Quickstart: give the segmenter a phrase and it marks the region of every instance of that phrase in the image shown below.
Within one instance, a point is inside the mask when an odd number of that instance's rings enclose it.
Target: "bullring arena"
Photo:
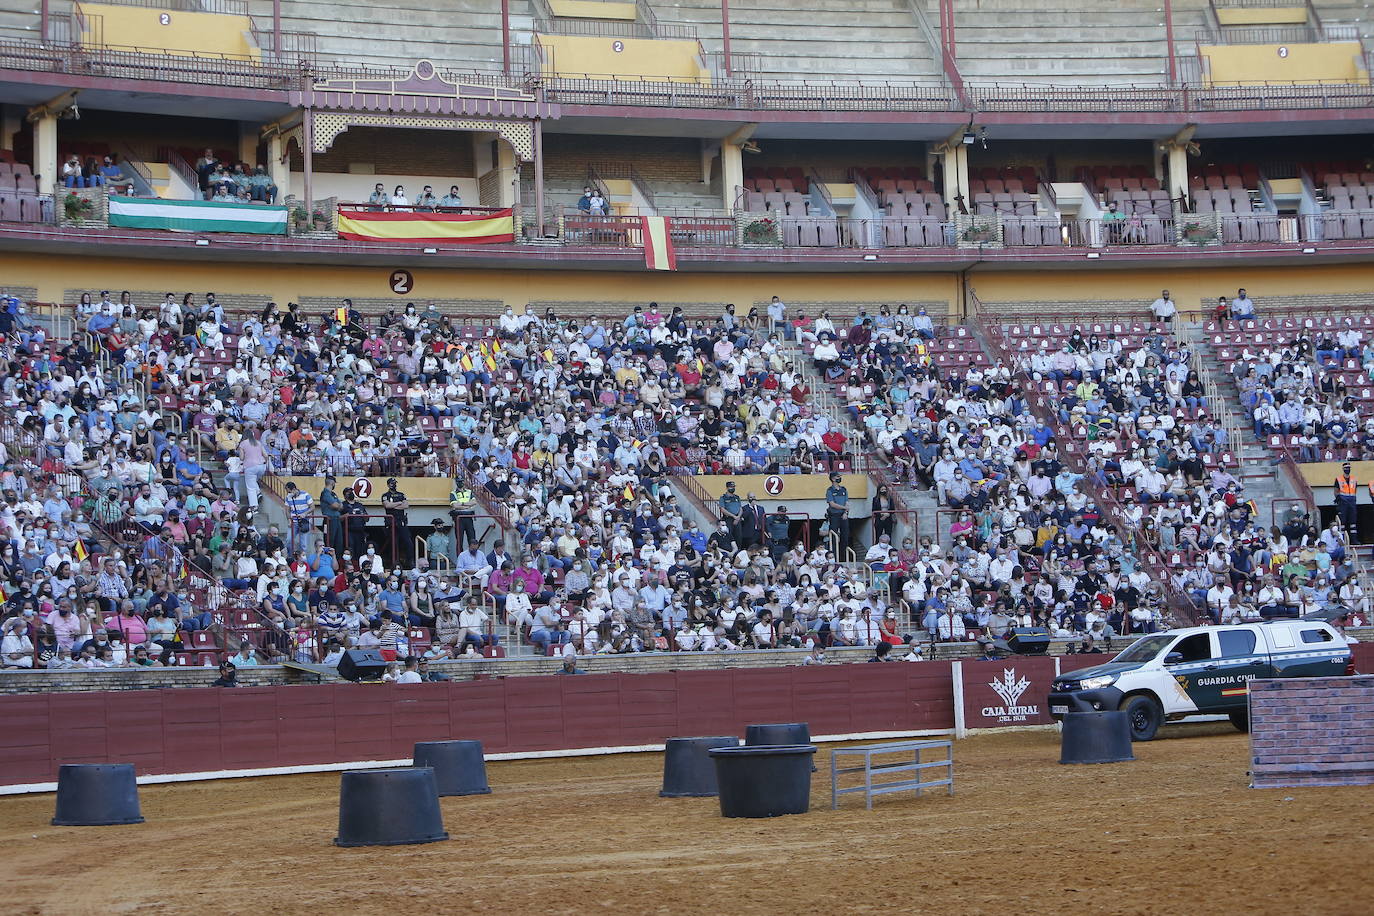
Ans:
[[[0,913],[485,910],[496,912],[813,912],[1366,913],[1374,739],[1374,32],[1367,4],[1337,0],[207,0],[0,0],[0,865]]]
[[[720,818],[714,799],[660,799],[661,754],[643,754],[489,763],[491,795],[442,800],[450,842],[421,846],[340,850],[329,843],[337,826],[338,776],[329,773],[142,787],[145,824],[122,828],[52,828],[50,795],[0,799],[0,831],[10,875],[6,911],[20,913],[106,913],[112,905],[152,913],[232,913],[253,906],[289,913],[462,905],[502,912],[572,912],[594,906],[618,912],[816,912],[1044,912],[1177,913],[1202,904],[1215,913],[1359,913],[1363,884],[1355,859],[1374,830],[1374,816],[1361,789],[1248,790],[1247,739],[1224,724],[1178,725],[1161,740],[1138,747],[1136,764],[1069,768],[1058,764],[1058,739],[1052,730],[985,735],[956,743],[957,793],[886,797],[870,813],[851,797],[835,812],[822,802],[808,815],[759,821]],[[813,803],[827,795],[828,774],[824,765],[814,776]],[[167,854],[147,855],[136,870],[122,862],[132,851],[157,849]],[[81,873],[81,882],[53,881],[53,874]]]

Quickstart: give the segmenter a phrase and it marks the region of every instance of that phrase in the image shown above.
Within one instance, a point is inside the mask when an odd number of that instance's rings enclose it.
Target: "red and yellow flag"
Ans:
[[[78,561],[85,561],[89,555],[89,553],[82,539],[78,538],[74,545],[74,554]]]
[[[677,270],[675,251],[671,240],[668,218],[660,216],[642,216],[643,245],[646,267],[652,270]]]
[[[424,243],[434,245],[464,245],[512,242],[514,238],[514,222],[511,208],[507,208],[483,214],[463,214],[428,212],[340,210],[338,220],[339,238],[357,241],[394,241]]]
[[[340,307],[335,310],[335,319],[341,324],[347,324],[348,320],[348,309],[345,307]]]

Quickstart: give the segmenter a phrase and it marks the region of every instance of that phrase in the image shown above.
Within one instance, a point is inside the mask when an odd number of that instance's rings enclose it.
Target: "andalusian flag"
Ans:
[[[89,555],[88,551],[82,538],[78,538],[74,546],[74,554],[79,562],[85,561]]]
[[[466,214],[427,212],[380,211],[340,209],[338,219],[338,238],[357,241],[383,241],[421,243],[432,245],[461,245],[505,243],[514,241],[514,222],[511,208],[480,214]]]
[[[659,216],[642,216],[643,245],[646,267],[652,270],[677,270],[675,253],[670,235],[668,218]]]

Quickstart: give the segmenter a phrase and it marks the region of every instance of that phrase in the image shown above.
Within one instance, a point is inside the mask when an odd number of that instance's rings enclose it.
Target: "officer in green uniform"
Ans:
[[[841,474],[833,473],[830,477],[831,485],[825,492],[826,506],[826,517],[832,536],[838,538],[837,554],[850,546],[849,494],[842,482]]]
[[[327,474],[319,500],[319,507],[325,520],[326,534],[326,542],[340,557],[346,548],[346,539],[341,519],[343,502],[334,489],[336,478]]]
[[[475,517],[477,513],[478,505],[475,494],[467,483],[461,480],[455,480],[450,496],[450,515],[453,521],[456,550],[461,554],[465,543],[474,544],[478,541],[475,530]]]
[[[725,522],[729,527],[730,532],[737,542],[741,542],[740,531],[740,524],[742,508],[742,501],[736,492],[736,483],[732,480],[726,482],[726,491],[718,499],[721,520]]]
[[[787,514],[787,506],[780,505],[773,514],[769,515],[766,521],[766,531],[770,553],[775,564],[779,562],[790,545],[790,519]]]

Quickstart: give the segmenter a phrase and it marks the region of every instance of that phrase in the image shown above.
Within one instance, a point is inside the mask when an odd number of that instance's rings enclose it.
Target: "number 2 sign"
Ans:
[[[399,269],[391,272],[389,280],[389,285],[392,292],[398,295],[405,295],[410,293],[414,287],[414,279],[412,274],[408,270]]]

